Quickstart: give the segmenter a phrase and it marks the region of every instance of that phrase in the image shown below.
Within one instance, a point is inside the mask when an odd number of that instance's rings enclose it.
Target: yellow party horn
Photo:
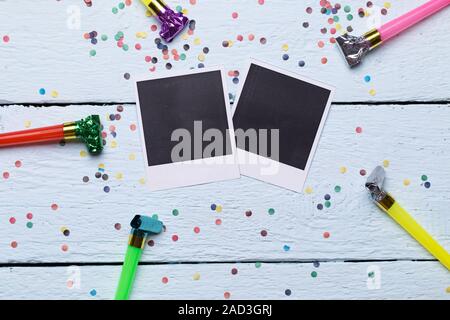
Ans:
[[[402,208],[398,202],[389,194],[383,189],[383,185],[385,177],[385,171],[383,167],[377,166],[368,178],[365,185],[370,194],[373,201],[385,212],[389,215],[417,241],[437,259],[450,271],[450,254],[417,222],[413,218],[406,210]]]

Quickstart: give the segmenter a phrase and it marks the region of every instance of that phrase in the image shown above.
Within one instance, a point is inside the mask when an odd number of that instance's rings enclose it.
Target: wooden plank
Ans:
[[[195,35],[178,39],[169,47],[187,55],[186,60],[174,61],[172,55],[169,61],[173,66],[172,70],[185,70],[197,66],[204,47],[209,47],[209,53],[205,55],[204,65],[224,65],[227,70],[243,70],[247,57],[253,57],[328,83],[337,87],[336,101],[361,101],[450,100],[450,83],[441,79],[450,71],[448,62],[445,58],[450,49],[450,41],[442,41],[450,28],[450,10],[445,10],[372,53],[360,68],[353,70],[347,68],[336,47],[329,43],[331,25],[327,22],[332,15],[321,15],[319,1],[315,0],[302,1],[288,0],[267,1],[261,6],[256,0],[198,1],[196,5],[191,5],[188,0],[171,0],[173,7],[181,5],[187,9],[190,17],[196,20]],[[89,8],[81,2],[5,0],[0,2],[0,35],[9,35],[9,43],[0,42],[0,103],[47,102],[88,102],[103,101],[134,102],[135,98],[132,81],[139,75],[149,76],[166,72],[165,61],[153,42],[158,33],[150,30],[150,25],[156,23],[154,19],[145,17],[145,10],[137,0],[116,15],[111,12],[113,4],[106,1],[98,1]],[[380,15],[384,0],[375,0],[370,18],[359,18],[357,11],[363,5],[361,1],[349,0],[354,18],[349,22],[343,9],[338,14],[342,28],[337,34],[351,25],[355,34],[362,34],[371,26],[373,18],[385,22],[425,2],[427,0],[393,1],[387,15]],[[125,43],[131,48],[126,52],[117,47],[114,37],[120,30],[125,34]],[[83,33],[97,31],[99,44],[95,45],[83,38]],[[146,55],[160,59],[153,74],[148,70],[155,65],[145,62]],[[229,77],[229,89],[233,94],[238,88]],[[76,28],[74,13],[80,12],[80,28]],[[136,38],[137,32],[148,32],[147,39]],[[231,47],[225,48],[222,43],[229,40],[235,41]],[[189,44],[192,48],[184,53],[183,44]],[[143,47],[140,51],[133,49],[137,42]],[[297,65],[303,59],[307,65],[302,68]],[[309,5],[313,10],[312,15],[305,12]],[[242,42],[235,40],[239,34],[245,38]],[[103,33],[109,37],[107,41],[100,40]],[[318,41],[324,41],[324,48],[318,48]],[[90,57],[90,50],[96,50],[96,57]],[[329,60],[327,64],[320,63],[323,56]],[[125,72],[132,76],[129,81],[124,79]],[[365,75],[372,77],[369,83],[364,82]],[[38,94],[41,87],[47,91],[45,95]],[[281,59],[284,54],[289,54],[289,61]],[[310,23],[308,28],[301,27],[304,21]],[[327,35],[320,32],[323,27],[328,29]],[[232,18],[233,11],[239,14],[237,19]],[[267,43],[262,45],[259,38],[265,38]],[[253,42],[248,40],[249,35],[255,35]]]
[[[316,264],[310,263],[270,264],[264,263],[256,267],[254,263],[228,264],[147,265],[139,267],[132,299],[225,299],[225,295],[229,299],[446,299],[450,299],[448,271],[436,262],[413,262],[400,261],[394,262],[351,263],[333,262]],[[1,268],[2,290],[0,290],[0,299],[113,299],[120,271],[120,266],[88,266],[80,267],[72,266],[68,267],[27,267]],[[167,278],[167,282],[163,284],[163,278]]]
[[[0,122],[4,132],[74,120],[93,113],[100,113],[105,129],[107,144],[104,153],[98,157],[88,157],[82,144],[34,146],[1,150],[0,158],[0,262],[118,262],[122,260],[129,230],[128,223],[135,214],[157,214],[167,227],[167,231],[154,239],[156,245],[143,256],[144,261],[253,261],[257,260],[286,261],[325,259],[428,259],[433,258],[392,221],[369,201],[364,185],[366,179],[359,170],[371,171],[378,164],[388,165],[387,188],[446,248],[450,249],[449,215],[450,193],[448,186],[450,179],[450,151],[442,147],[450,138],[450,107],[425,105],[403,106],[388,105],[368,106],[333,105],[306,184],[310,193],[299,194],[245,177],[236,180],[162,192],[149,192],[143,184],[144,171],[138,133],[129,129],[136,124],[135,105],[124,105],[124,112],[118,112],[116,106],[77,106],[30,108],[15,106],[2,108]],[[331,206],[318,211],[317,204],[324,204],[326,193],[331,196]],[[110,177],[106,180],[94,178],[100,167]],[[211,204],[221,205],[223,212],[211,211]],[[426,175],[431,188],[425,188],[421,175]],[[120,114],[121,120],[109,121],[111,115]],[[65,227],[71,232],[67,237],[63,232]],[[261,234],[262,229],[269,233],[265,238]],[[341,186],[341,192],[335,192],[335,186]],[[252,211],[252,217],[245,216],[248,210]],[[276,212],[272,215],[268,214],[270,207]],[[362,133],[356,133],[356,127],[361,127]],[[105,185],[110,188],[109,194],[104,191]],[[176,217],[172,213],[175,208],[179,213]],[[27,213],[32,213],[32,219],[27,219]],[[194,232],[195,227],[201,228],[199,233]],[[178,236],[178,241],[171,240],[174,235]],[[115,139],[110,130],[116,130]],[[17,248],[10,247],[15,240]],[[119,222],[120,230],[114,228]],[[88,176],[89,182],[82,182]]]

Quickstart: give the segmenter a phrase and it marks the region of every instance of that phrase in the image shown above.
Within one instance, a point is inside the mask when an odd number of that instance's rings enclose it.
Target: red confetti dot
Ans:
[[[224,298],[227,299],[228,299],[232,296],[231,295],[229,292],[225,292],[224,294]]]
[[[9,221],[11,224],[15,224],[16,223],[16,219],[13,217],[12,216],[9,220]]]
[[[136,45],[135,43],[135,49],[137,50],[141,50],[142,48],[141,44],[137,43]]]
[[[10,245],[11,245],[12,248],[17,248],[18,244],[16,241],[12,241]]]
[[[322,65],[323,64],[326,64],[328,61],[329,60],[325,57],[324,56],[321,60]]]
[[[31,213],[27,213],[26,218],[27,216],[27,219],[31,220],[33,218],[33,214],[30,212]]]
[[[151,29],[152,31],[156,31],[158,29],[157,25],[153,24],[152,26],[151,24]]]
[[[163,277],[162,279],[162,283],[165,284],[169,283],[167,282],[169,281],[167,277]]]
[[[15,167],[20,168],[22,166],[22,162],[19,160],[18,159],[15,163]]]
[[[180,240],[179,239],[178,235],[173,235],[172,237],[172,241],[176,242],[176,241]]]
[[[194,227],[194,231],[196,234],[200,233],[200,228],[198,227]]]
[[[327,239],[330,237],[330,233],[328,232],[324,232],[323,235],[324,238]]]
[[[249,34],[251,35],[248,35],[248,39],[251,41],[252,41],[256,38],[255,37],[253,34]]]
[[[3,178],[5,179],[9,179],[10,176],[9,172],[3,172]]]
[[[67,252],[68,250],[68,245],[67,244],[63,244],[61,247],[61,249],[63,252]]]
[[[242,35],[238,35],[237,38],[238,41],[243,41],[244,37]]]
[[[362,128],[360,127],[356,127],[355,131],[357,131],[355,132],[359,134],[362,133]]]
[[[51,207],[51,209],[55,211],[58,210],[58,205],[56,204],[52,204]]]
[[[221,225],[222,224],[222,220],[220,219],[216,219],[215,222],[216,225]]]

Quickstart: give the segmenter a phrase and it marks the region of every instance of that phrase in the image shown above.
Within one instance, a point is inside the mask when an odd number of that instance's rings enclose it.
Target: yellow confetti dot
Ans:
[[[104,169],[105,167],[106,166],[102,163],[101,162],[98,166],[100,169]]]
[[[146,11],[146,16],[149,17],[153,16],[152,12],[149,10]]]
[[[313,188],[309,186],[308,185],[305,189],[305,193],[308,194],[312,194],[313,192]]]
[[[391,8],[391,3],[389,2],[385,2],[384,5],[385,8],[387,9]]]
[[[57,98],[59,95],[59,94],[56,90],[52,90],[54,91],[51,91],[51,95],[53,98]]]
[[[403,182],[404,186],[409,186],[411,182],[409,179],[404,179]]]
[[[200,273],[196,272],[195,274],[194,272],[193,279],[195,281],[201,280],[200,279]]]
[[[130,153],[129,156],[129,160],[131,160],[132,161],[136,159],[136,155],[134,153]]]
[[[347,172],[347,168],[345,166],[341,166],[343,167],[340,167],[339,171],[341,171],[339,172],[343,174]]]
[[[184,8],[183,7],[182,12],[184,15],[188,15],[189,12],[188,9]]]
[[[112,148],[116,148],[117,146],[117,142],[115,141],[111,141],[110,146]]]
[[[450,293],[450,286],[446,288],[446,293]]]
[[[67,227],[63,226],[60,228],[60,231],[63,233],[66,229],[67,231]]]
[[[123,175],[120,171],[119,173],[117,173],[115,177],[116,177],[117,180],[122,180],[123,179]]]
[[[216,208],[216,212],[220,212],[218,213],[222,212],[222,206],[221,205],[217,205]]]
[[[371,89],[369,92],[369,93],[371,96],[375,96],[376,94],[376,90],[375,89]]]
[[[289,48],[288,44],[284,44],[282,47],[283,52],[284,51],[288,51],[289,49]]]
[[[188,33],[184,33],[181,37],[183,40],[187,40],[189,36],[189,34]]]
[[[24,123],[25,128],[30,128],[31,126],[31,121],[30,120],[26,120]]]
[[[85,157],[87,156],[87,152],[83,150],[81,150],[80,153],[80,157],[84,158]]]
[[[140,180],[139,178],[139,182],[141,185],[145,185],[146,183],[146,182],[145,178],[141,178]]]
[[[202,53],[201,52],[198,56],[198,60],[202,62],[205,61],[205,55]]]
[[[200,38],[195,38],[194,41],[195,46],[196,45],[200,45],[201,43],[201,42]]]
[[[335,29],[338,31],[342,29],[342,25],[338,23],[335,24]]]
[[[383,165],[385,168],[389,167],[390,163],[389,160],[385,160],[383,161]]]
[[[228,47],[232,47],[234,44],[235,43],[231,40],[229,40],[228,43]]]
[[[137,32],[136,35],[136,37],[142,39],[146,39],[148,35],[148,33],[146,32]]]

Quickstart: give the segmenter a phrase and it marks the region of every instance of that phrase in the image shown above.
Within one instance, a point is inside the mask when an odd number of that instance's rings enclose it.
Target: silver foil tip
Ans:
[[[336,38],[337,43],[347,62],[350,67],[354,67],[360,63],[365,55],[370,51],[371,45],[370,41],[363,36],[352,36],[347,33]]]

